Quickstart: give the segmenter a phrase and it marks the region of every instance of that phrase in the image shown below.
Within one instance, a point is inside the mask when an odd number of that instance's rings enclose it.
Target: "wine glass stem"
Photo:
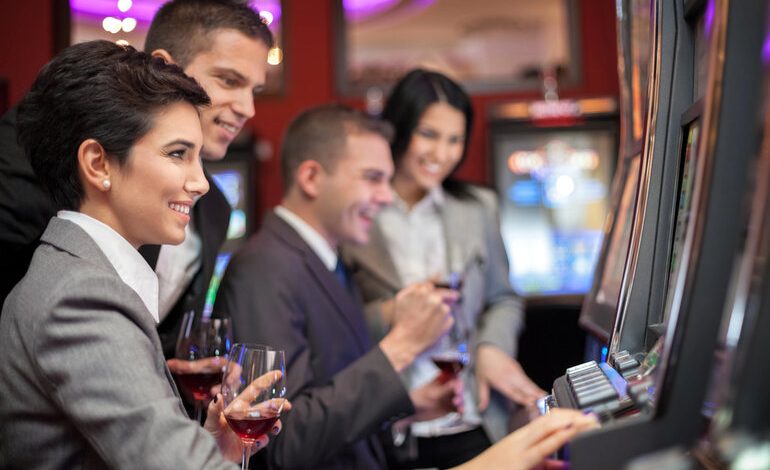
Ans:
[[[241,470],[246,470],[248,466],[250,456],[251,452],[251,446],[252,444],[244,442],[243,444]]]
[[[196,423],[200,425],[202,424],[203,412],[203,402],[199,400],[195,400],[194,410]]]

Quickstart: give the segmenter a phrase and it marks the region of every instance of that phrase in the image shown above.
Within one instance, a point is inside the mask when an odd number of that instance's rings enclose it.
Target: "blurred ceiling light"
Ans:
[[[117,2],[117,6],[120,12],[127,12],[132,6],[133,3],[132,0],[118,0]]]
[[[129,46],[130,44],[127,40],[123,39],[120,39],[116,41],[116,44],[122,46]]]
[[[259,11],[259,15],[264,21],[266,25],[270,26],[274,20],[274,16],[271,12],[266,10],[261,10],[263,11]]]
[[[119,19],[109,16],[105,17],[102,23],[102,26],[104,30],[114,34],[120,31],[122,27],[122,23]]]
[[[129,17],[123,19],[122,24],[122,28],[124,32],[129,32],[133,31],[136,27],[137,23],[136,19]]]
[[[267,60],[268,64],[273,65],[277,65],[281,63],[283,59],[283,54],[282,50],[278,47],[274,47],[269,50]]]

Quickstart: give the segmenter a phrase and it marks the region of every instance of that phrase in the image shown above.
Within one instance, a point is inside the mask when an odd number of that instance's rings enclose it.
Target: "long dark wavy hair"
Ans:
[[[465,139],[463,151],[460,159],[450,174],[442,183],[443,188],[452,195],[459,198],[472,198],[473,194],[469,191],[469,185],[454,178],[455,171],[465,160],[473,123],[473,111],[470,98],[460,85],[441,73],[422,69],[415,69],[406,74],[395,86],[384,107],[382,118],[392,124],[395,130],[395,136],[391,144],[391,150],[396,167],[407,150],[420,119],[428,107],[437,102],[444,102],[462,112],[465,117]]]

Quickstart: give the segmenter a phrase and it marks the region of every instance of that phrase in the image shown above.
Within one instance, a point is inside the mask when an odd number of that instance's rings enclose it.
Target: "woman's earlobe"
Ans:
[[[106,152],[99,142],[94,139],[87,139],[81,143],[78,149],[78,157],[79,173],[81,176],[83,185],[87,185],[102,191],[109,191],[111,188],[110,171],[110,167]]]

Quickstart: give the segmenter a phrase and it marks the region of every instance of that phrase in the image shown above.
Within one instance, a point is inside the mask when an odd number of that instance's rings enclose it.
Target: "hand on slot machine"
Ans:
[[[536,400],[548,394],[535,384],[526,374],[519,363],[497,347],[489,344],[483,344],[476,349],[476,376],[478,385],[479,407],[483,412],[489,402],[490,386],[516,403],[526,406],[534,404]]]
[[[556,409],[547,415],[542,416],[507,436],[474,459],[454,469],[456,470],[497,469],[519,470],[563,468],[565,463],[546,459],[579,433],[598,427],[598,422],[593,415],[584,415],[581,411],[564,409]]]

